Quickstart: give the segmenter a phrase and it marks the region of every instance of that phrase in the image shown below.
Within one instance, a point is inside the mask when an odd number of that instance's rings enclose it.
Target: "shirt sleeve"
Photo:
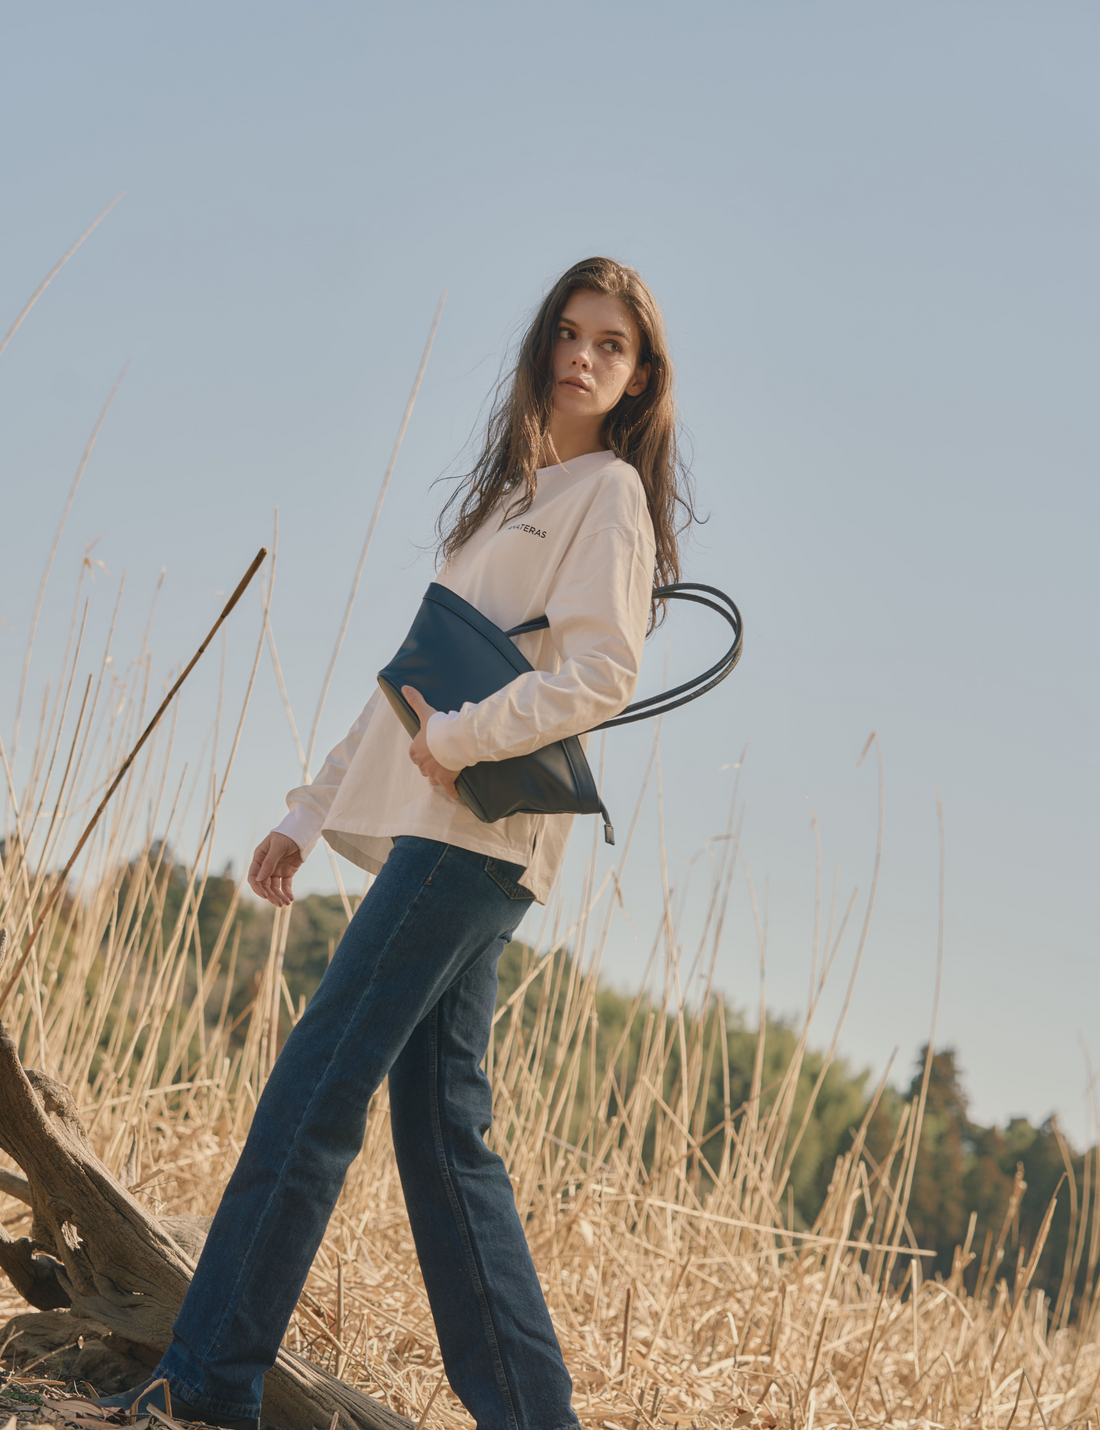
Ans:
[[[276,832],[285,834],[297,844],[304,860],[311,853],[317,842],[340,785],[352,761],[382,696],[382,691],[376,690],[345,737],[327,756],[317,775],[310,783],[290,790],[286,797],[289,813],[276,828]]]
[[[448,769],[456,770],[484,761],[496,761],[528,753],[554,741],[586,731],[618,714],[629,703],[636,686],[652,600],[654,547],[648,524],[645,529],[615,524],[575,540],[558,570],[547,604],[550,633],[562,663],[557,672],[535,671],[524,673],[485,700],[464,704],[459,712],[438,712],[429,720],[425,736],[434,758]]]

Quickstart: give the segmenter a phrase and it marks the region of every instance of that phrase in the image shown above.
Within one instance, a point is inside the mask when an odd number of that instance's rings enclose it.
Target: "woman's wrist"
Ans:
[[[320,838],[322,822],[316,813],[296,804],[290,810],[283,820],[271,832],[283,835],[292,841],[297,847],[304,862]]]
[[[425,739],[432,756],[439,765],[456,774],[473,762],[459,753],[459,742],[461,738],[460,718],[457,712],[436,711],[428,720],[424,729]]]

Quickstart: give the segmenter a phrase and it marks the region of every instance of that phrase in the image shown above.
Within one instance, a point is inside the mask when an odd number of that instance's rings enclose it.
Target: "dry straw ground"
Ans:
[[[685,954],[671,903],[653,939],[655,979],[663,966],[664,1005],[640,1002],[641,1058],[627,1070],[626,1042],[597,1068],[595,989],[601,954],[619,911],[615,891],[641,815],[637,813],[616,872],[597,889],[590,864],[569,928],[553,910],[536,941],[524,986],[540,990],[537,1017],[523,1019],[524,988],[499,1012],[489,1062],[498,1114],[491,1138],[506,1160],[574,1381],[581,1422],[632,1429],[683,1424],[1068,1426],[1097,1420],[1100,1351],[1094,1338],[1098,1225],[1086,1190],[1075,1220],[1066,1284],[1087,1279],[1083,1296],[1050,1300],[1027,1283],[1041,1246],[1032,1246],[1010,1293],[999,1271],[1008,1225],[971,1295],[962,1280],[974,1251],[965,1245],[947,1282],[925,1280],[904,1218],[922,1117],[920,1098],[905,1112],[889,1157],[875,1165],[857,1127],[814,1226],[791,1230],[787,1177],[805,1120],[793,1125],[794,1091],[815,1008],[844,937],[862,951],[874,898],[848,934],[850,908],[823,918],[805,1029],[780,1086],[762,1090],[762,1045],[750,1098],[708,1126],[704,1091],[727,1056],[720,999],[702,999],[708,1016],[689,1016],[679,993],[715,967],[732,879],[746,878],[733,822],[712,850],[702,941]],[[210,1213],[238,1153],[286,1020],[298,1016],[281,970],[287,916],[277,917],[263,981],[243,1016],[231,1023],[236,908],[230,909],[214,947],[199,947],[196,921],[218,813],[241,727],[236,721],[220,764],[216,742],[202,771],[170,787],[174,732],[167,724],[129,773],[3,1014],[26,1061],[68,1082],[107,1167],[128,1170],[136,1192],[154,1211]],[[287,1341],[417,1421],[438,1388],[427,1425],[469,1424],[445,1383],[392,1157],[383,1090]],[[103,658],[90,678],[78,618],[60,679],[43,702],[26,774],[17,785],[4,750],[7,803],[0,918],[19,948],[81,821],[131,744],[153,699],[147,649],[122,676]],[[206,799],[188,896],[173,928],[162,928],[164,846],[151,843],[150,831],[175,829],[191,795]],[[5,1198],[0,1215],[9,1234],[25,1233],[23,1205]],[[252,675],[267,642],[267,598]],[[23,1309],[9,1287],[4,1310]]]

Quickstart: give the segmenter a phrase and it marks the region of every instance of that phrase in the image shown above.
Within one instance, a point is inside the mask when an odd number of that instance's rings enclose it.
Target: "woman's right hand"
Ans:
[[[304,862],[299,847],[285,834],[273,830],[256,848],[248,876],[248,883],[253,892],[279,908],[293,903],[292,884],[293,876]]]

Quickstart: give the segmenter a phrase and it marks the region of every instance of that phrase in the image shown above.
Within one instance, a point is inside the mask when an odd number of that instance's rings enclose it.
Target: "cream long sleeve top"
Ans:
[[[567,736],[581,734],[621,712],[634,694],[650,610],[655,558],[653,530],[641,481],[635,469],[607,451],[538,470],[532,507],[518,517],[491,517],[435,577],[504,630],[546,614],[550,628],[515,638],[533,668],[486,699],[430,718],[425,736],[435,760],[452,769],[524,754]],[[396,836],[415,835],[456,845],[522,866],[521,883],[545,903],[561,864],[573,819],[572,814],[516,814],[491,824],[482,823],[464,806],[428,783],[408,756],[410,739],[381,692],[376,690],[344,740],[330,752],[313,782],[287,793],[288,815],[278,827],[308,855],[322,835],[336,852],[375,874],[382,868]]]

